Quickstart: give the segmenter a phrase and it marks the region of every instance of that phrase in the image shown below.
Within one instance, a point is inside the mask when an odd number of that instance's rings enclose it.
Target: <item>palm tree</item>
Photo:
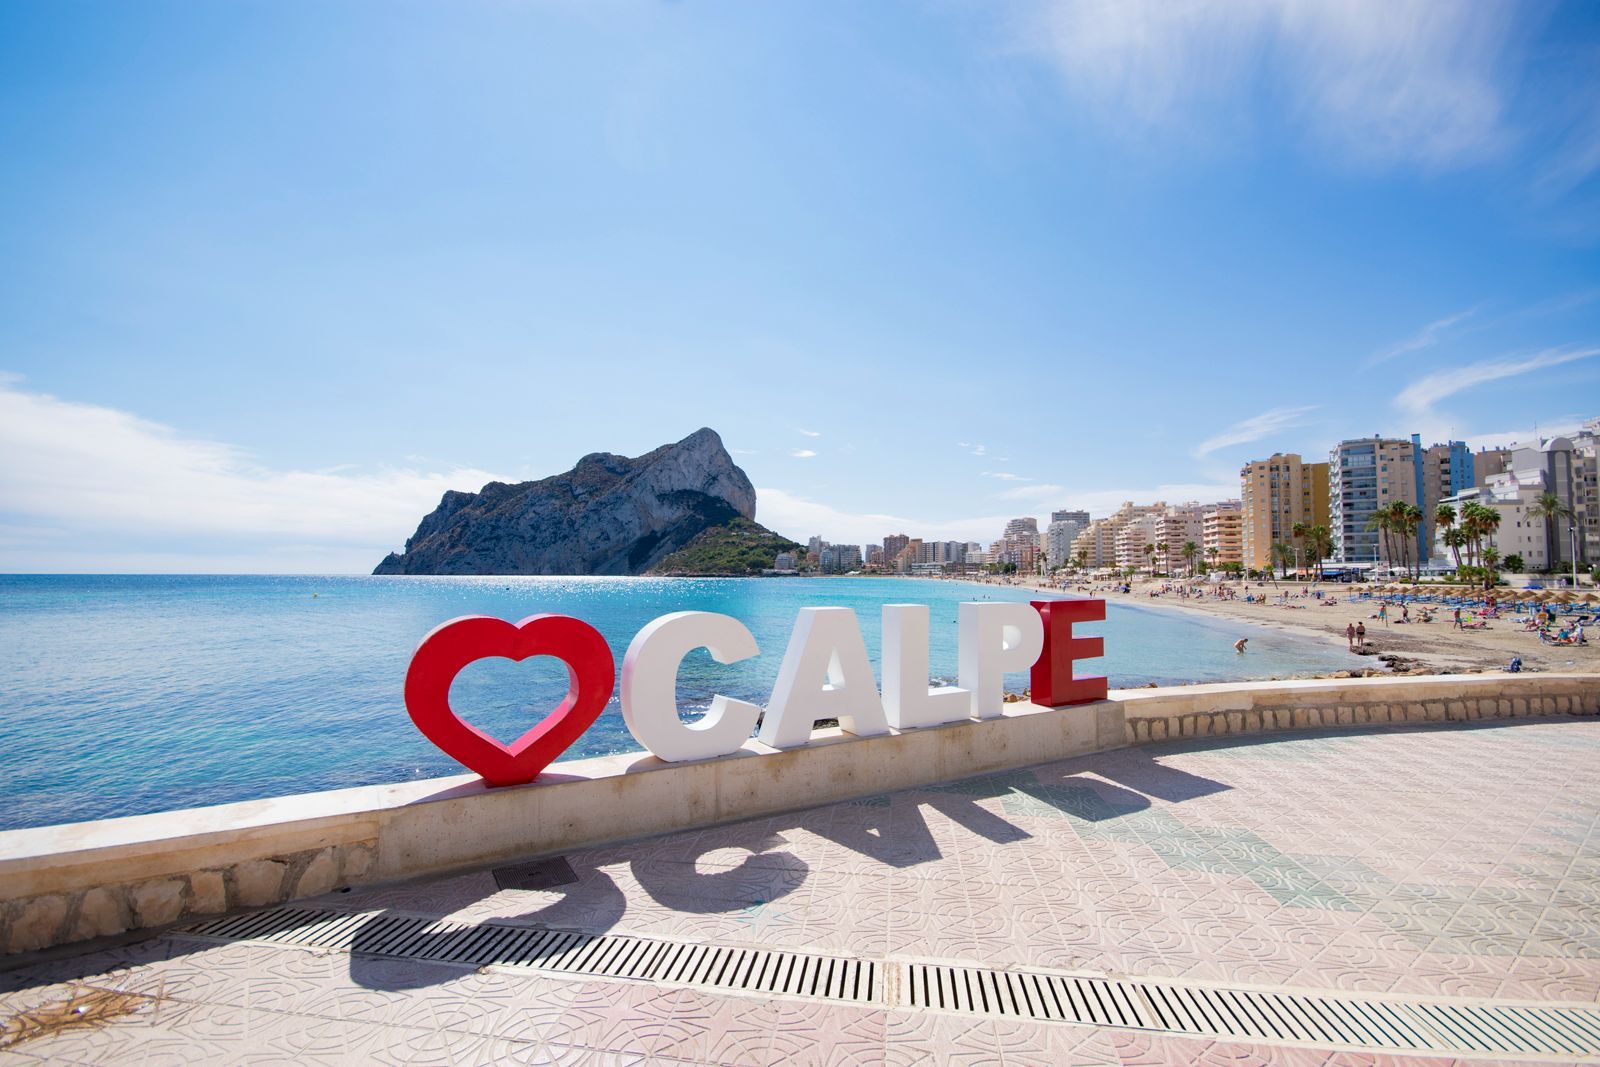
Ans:
[[[1086,567],[1087,559],[1087,552],[1084,550],[1080,550],[1074,555],[1074,560],[1078,569],[1081,570]]]
[[[1189,575],[1192,576],[1194,572],[1194,564],[1195,558],[1200,552],[1199,546],[1191,540],[1184,543],[1181,553],[1186,563]]]
[[[1411,554],[1410,549],[1412,539],[1409,535],[1410,519],[1406,502],[1397,500],[1388,505],[1392,533],[1399,549],[1400,562],[1409,578]]]
[[[1497,578],[1495,571],[1495,565],[1499,559],[1498,549],[1491,545],[1484,549],[1482,556],[1484,567],[1484,586],[1485,590],[1493,588]]]
[[[1570,519],[1574,518],[1574,511],[1554,492],[1547,491],[1540,494],[1536,502],[1527,509],[1526,516],[1530,519],[1542,518],[1545,522],[1547,557],[1551,571],[1556,570],[1560,555],[1559,546],[1559,539],[1554,529],[1555,521],[1562,518]]]
[[[1276,557],[1282,572],[1282,576],[1287,579],[1289,562],[1295,558],[1295,549],[1287,543],[1277,542],[1272,547],[1273,553]]]
[[[1220,548],[1214,545],[1209,547],[1205,550],[1208,557],[1213,568],[1217,566]]]
[[[1426,516],[1419,506],[1413,503],[1405,505],[1403,511],[1407,537],[1408,549],[1414,547],[1417,551],[1414,567],[1414,578],[1420,580],[1422,564],[1424,560],[1422,548],[1417,539],[1417,535],[1423,528]]]
[[[1316,524],[1309,527],[1307,532],[1308,542],[1308,551],[1316,569],[1316,580],[1322,580],[1324,573],[1322,564],[1333,552],[1333,541],[1328,526],[1321,524]]]
[[[1390,544],[1390,532],[1392,528],[1390,515],[1386,509],[1378,509],[1369,518],[1366,524],[1366,529],[1375,529],[1380,532],[1382,548],[1380,554],[1383,559],[1392,562],[1393,554]]]
[[[1151,576],[1154,577],[1154,566],[1153,557],[1155,550],[1155,544],[1146,542],[1142,550],[1147,559],[1147,564],[1149,567]]]
[[[1296,521],[1291,528],[1292,543],[1295,551],[1296,568],[1297,576],[1302,569],[1301,558],[1302,542],[1309,528],[1308,524],[1302,521]]]
[[[1456,509],[1447,503],[1440,503],[1436,508],[1434,518],[1436,525],[1444,530],[1442,539],[1447,547],[1451,548],[1458,571],[1461,565],[1459,549],[1460,543],[1459,538],[1452,539],[1452,535],[1459,532],[1453,528],[1457,518]]]

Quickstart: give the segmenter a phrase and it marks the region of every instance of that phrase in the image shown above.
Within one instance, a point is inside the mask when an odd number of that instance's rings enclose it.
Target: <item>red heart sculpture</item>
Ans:
[[[532,781],[595,721],[612,695],[615,678],[614,658],[602,635],[589,624],[568,616],[539,613],[515,624],[497,618],[481,616],[461,617],[442,624],[424,638],[412,658],[405,680],[405,702],[414,724],[436,746],[494,786],[521,784]],[[543,654],[563,660],[572,683],[562,704],[508,747],[460,718],[449,706],[448,695],[453,680],[465,666],[481,658],[501,657],[516,661]]]

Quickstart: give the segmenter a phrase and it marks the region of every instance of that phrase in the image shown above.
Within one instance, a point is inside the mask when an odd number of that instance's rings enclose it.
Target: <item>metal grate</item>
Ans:
[[[627,935],[601,935],[523,926],[460,923],[394,914],[285,906],[251,914],[208,921],[174,932],[177,936],[252,941],[471,966],[507,967],[775,995],[918,1008],[938,1011],[1150,1030],[1227,1039],[1407,1052],[1585,1057],[1600,1056],[1600,1009],[1585,1005],[1515,1005],[1428,998],[1396,998],[1242,988],[906,961],[891,963],[795,951],[673,942]]]
[[[372,955],[436,961],[464,965],[520,968],[850,1002],[882,1002],[882,966],[875,961],[791,951],[671,942],[625,935],[599,935],[521,926],[458,923],[373,912],[354,913],[320,909],[281,907],[254,914],[205,922],[175,932],[183,936],[256,941]]]
[[[1215,987],[904,962],[898,977],[908,1005],[937,1010],[1148,1029],[1215,1037],[1410,1051],[1510,1053],[1580,1056],[1600,1055],[1600,1010],[1584,1007],[1473,1004]]]
[[[492,874],[498,890],[541,890],[578,882],[578,875],[563,856],[493,869]]]

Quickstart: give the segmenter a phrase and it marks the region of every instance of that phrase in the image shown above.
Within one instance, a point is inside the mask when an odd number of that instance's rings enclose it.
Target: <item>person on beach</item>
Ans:
[[[1358,621],[1356,625],[1356,632],[1358,647],[1365,648],[1366,629],[1363,622]]]
[[[1242,638],[1235,642],[1234,647],[1236,652],[1241,654],[1245,651],[1245,647],[1247,643],[1248,638]]]
[[[1378,618],[1386,627],[1388,623],[1388,606],[1386,601],[1379,606]]]
[[[1453,628],[1458,630],[1463,629],[1461,608],[1458,606],[1454,608],[1454,619]]]
[[[1345,633],[1349,650],[1354,651],[1355,645],[1356,629],[1354,623],[1347,624]]]

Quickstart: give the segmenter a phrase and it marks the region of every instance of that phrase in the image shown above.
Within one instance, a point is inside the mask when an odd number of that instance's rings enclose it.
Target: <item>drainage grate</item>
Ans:
[[[878,962],[800,952],[669,942],[626,935],[598,935],[521,926],[458,923],[373,912],[354,913],[320,909],[285,907],[191,926],[175,933],[234,941],[247,940],[364,954],[436,961],[469,966],[510,967],[851,1002],[883,1002],[882,967]]]
[[[493,869],[492,874],[498,890],[541,890],[578,882],[578,877],[568,861],[563,856]]]
[[[1469,1004],[1201,986],[1152,981],[1111,979],[921,963],[902,963],[899,985],[910,1006],[948,1011],[1148,1029],[1225,1038],[1284,1041],[1408,1051],[1518,1053],[1600,1056],[1600,1010],[1584,1007]]]
[[[1149,1030],[1226,1039],[1406,1052],[1584,1057],[1600,1056],[1600,1009],[1587,1005],[1521,1005],[1427,998],[1398,998],[1214,986],[903,961],[894,964],[796,951],[672,942],[628,935],[600,935],[522,926],[462,923],[393,914],[285,906],[251,914],[207,921],[173,932],[179,936],[252,941],[471,966],[518,968],[774,995]]]

